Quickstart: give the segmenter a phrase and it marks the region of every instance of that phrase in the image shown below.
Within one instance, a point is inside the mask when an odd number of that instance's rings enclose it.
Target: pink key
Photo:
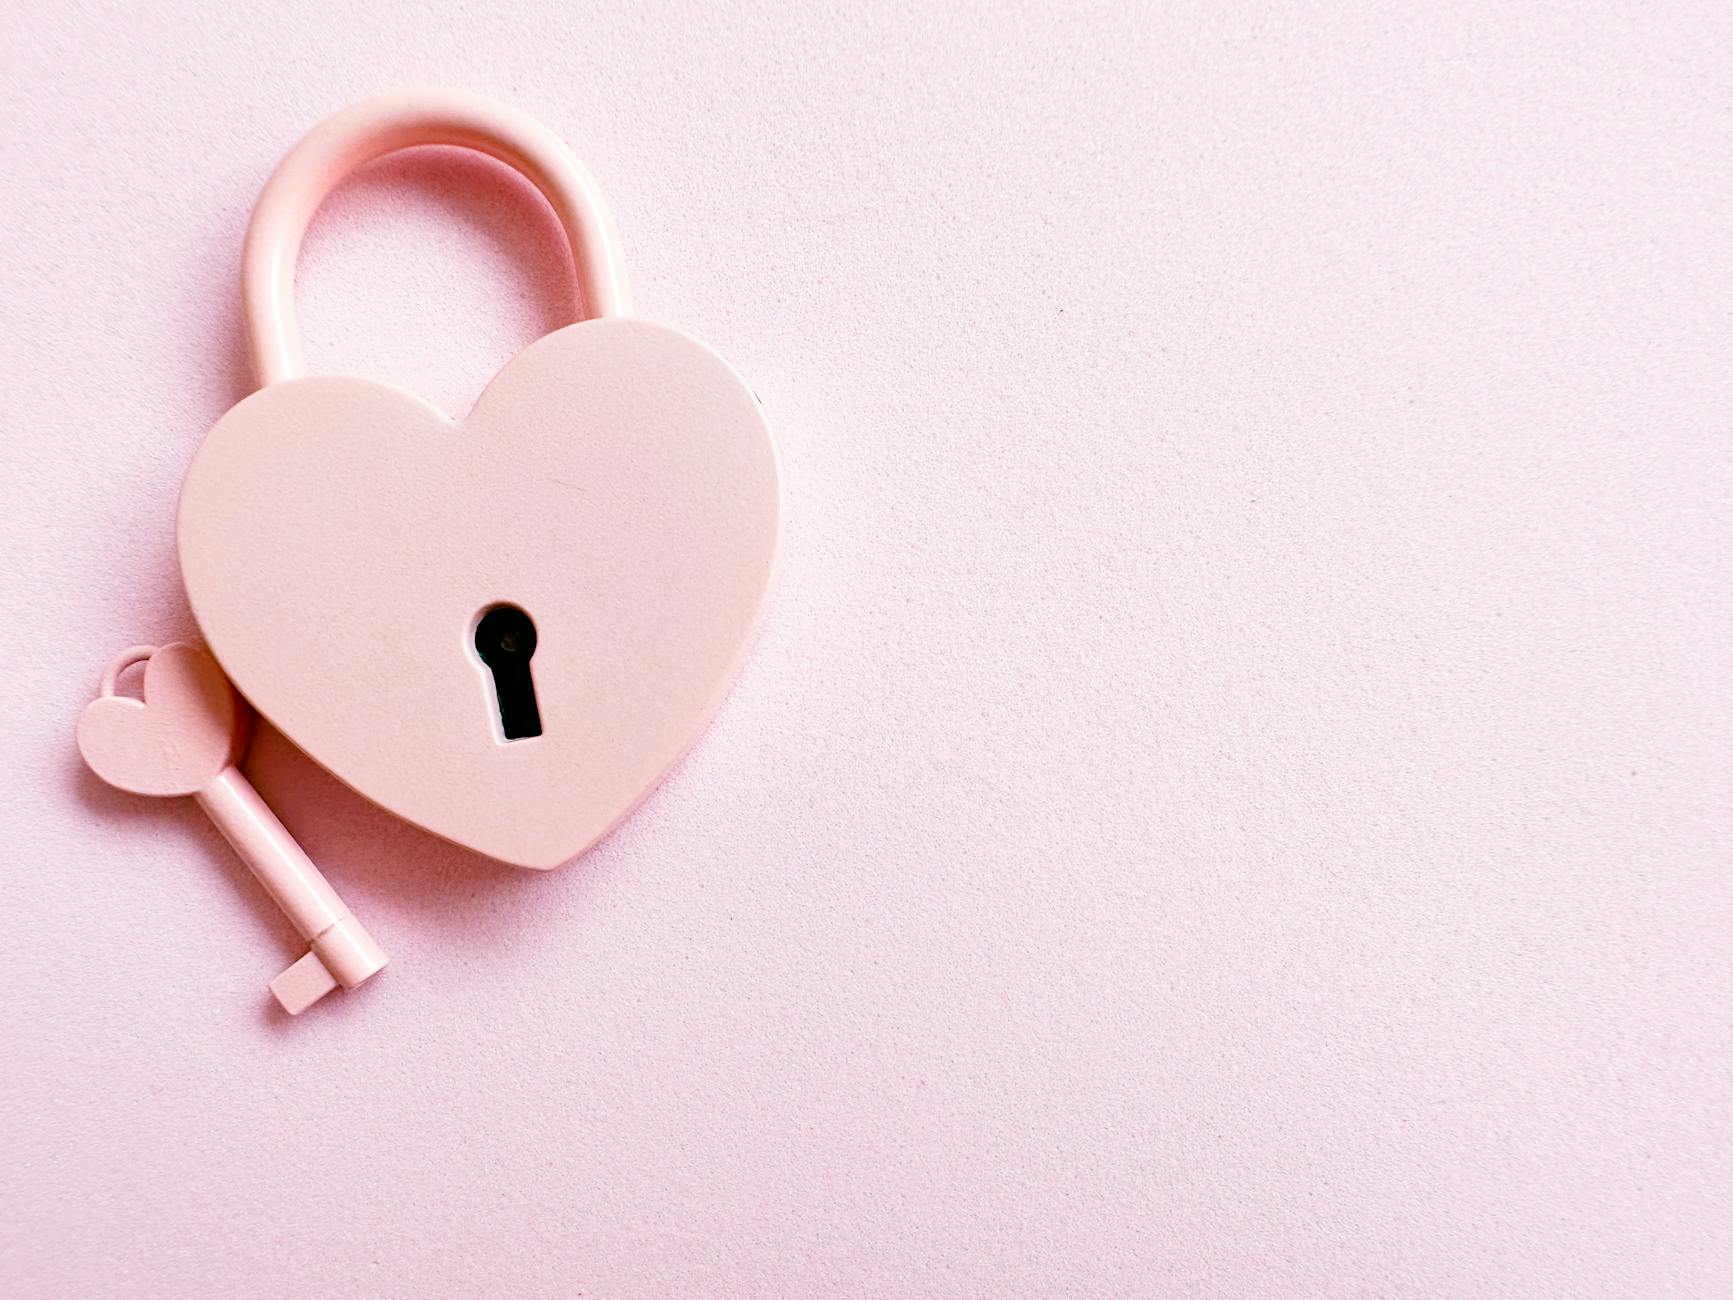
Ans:
[[[103,674],[100,697],[86,707],[77,726],[77,743],[88,766],[107,783],[138,795],[194,797],[311,946],[309,951],[268,985],[278,1001],[291,1016],[300,1013],[338,985],[353,989],[382,968],[388,959],[237,767],[251,736],[252,715],[212,657],[200,646],[177,642],[166,647],[136,646],[120,653]],[[144,661],[143,700],[116,695],[115,688],[122,671]]]

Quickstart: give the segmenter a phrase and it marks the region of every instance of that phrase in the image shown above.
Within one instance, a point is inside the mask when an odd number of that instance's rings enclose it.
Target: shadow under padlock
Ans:
[[[477,95],[429,91],[370,100],[327,119],[291,150],[266,185],[249,226],[243,262],[243,309],[259,388],[218,420],[201,445],[183,483],[176,536],[190,607],[217,663],[260,715],[334,777],[409,824],[508,865],[545,871],[580,855],[626,818],[696,741],[732,683],[756,630],[774,568],[781,519],[777,460],[758,400],[716,353],[677,329],[630,316],[619,243],[596,185],[559,138],[525,114]],[[293,267],[316,205],[351,170],[392,151],[432,143],[480,150],[519,171],[547,198],[570,241],[582,303],[591,314],[532,343],[499,371],[467,416],[456,421],[410,392],[369,378],[304,375],[293,310]],[[500,518],[529,520],[531,528],[500,530]]]

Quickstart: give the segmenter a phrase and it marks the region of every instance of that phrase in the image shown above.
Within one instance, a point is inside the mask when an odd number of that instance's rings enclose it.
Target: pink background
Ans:
[[[1726,4],[1366,6],[949,7],[516,4],[72,5],[30,0],[0,16],[0,328],[4,586],[0,1288],[9,1296],[1725,1297],[1733,1294],[1733,747],[1733,20]],[[786,562],[762,642],[711,734],[629,826],[580,863],[543,877],[492,866],[392,823],[267,735],[250,763],[257,782],[395,958],[376,984],[289,1022],[265,1002],[294,937],[193,808],[117,796],[80,769],[71,726],[113,649],[191,633],[170,543],[177,482],[202,431],[246,389],[234,284],[242,224],[265,173],[305,126],[364,92],[437,81],[506,96],[559,128],[597,173],[616,210],[641,311],[710,341],[763,396],[786,459]],[[379,165],[340,191],[312,231],[300,281],[311,364],[393,377],[460,411],[515,349],[561,321],[568,280],[551,217],[491,163],[430,154]]]

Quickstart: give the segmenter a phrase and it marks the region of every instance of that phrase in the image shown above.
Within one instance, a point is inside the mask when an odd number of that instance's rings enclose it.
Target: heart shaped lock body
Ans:
[[[367,378],[299,377],[268,384],[230,410],[207,435],[184,481],[178,519],[179,556],[192,609],[213,654],[254,708],[324,767],[383,808],[445,839],[516,866],[547,870],[583,852],[627,816],[697,738],[734,678],[767,595],[779,536],[779,488],[774,450],[757,401],[724,362],[697,340],[652,322],[614,315],[567,326],[533,343],[498,373],[467,418],[456,423],[413,394]],[[493,675],[474,643],[479,618],[502,603],[522,608],[535,625],[531,675],[541,734],[506,740]]]

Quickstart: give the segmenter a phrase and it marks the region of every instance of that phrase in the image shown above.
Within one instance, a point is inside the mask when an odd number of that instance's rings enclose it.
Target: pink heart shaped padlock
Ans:
[[[685,333],[628,315],[624,270],[611,223],[594,182],[556,135],[519,111],[465,92],[421,92],[366,101],[325,120],[287,155],[264,189],[246,234],[243,303],[259,388],[223,416],[206,437],[186,475],[178,515],[179,553],[192,611],[216,660],[255,709],[334,775],[391,813],[451,841],[515,866],[548,870],[583,852],[626,817],[696,740],[736,674],[766,598],[779,538],[778,468],[768,430],[756,399],[721,358]],[[412,393],[369,378],[303,376],[292,308],[293,272],[301,237],[318,202],[348,171],[390,151],[428,144],[460,145],[495,156],[528,177],[554,207],[569,237],[589,318],[540,338],[500,370],[467,417],[457,422]]]

